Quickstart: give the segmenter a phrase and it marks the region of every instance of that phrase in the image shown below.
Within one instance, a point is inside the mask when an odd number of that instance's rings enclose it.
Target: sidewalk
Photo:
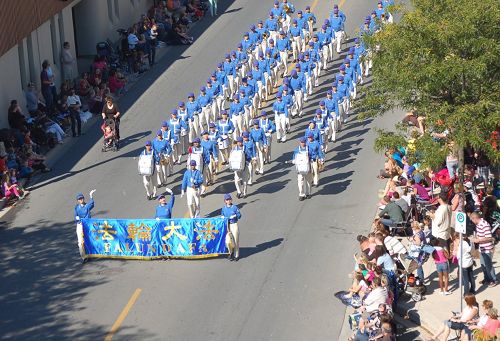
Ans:
[[[438,331],[443,322],[451,317],[452,311],[460,312],[460,293],[458,273],[458,266],[453,266],[450,275],[449,289],[453,294],[446,296],[439,294],[439,287],[435,265],[431,257],[424,265],[424,272],[426,279],[426,283],[427,291],[422,300],[418,302],[412,301],[409,295],[404,294],[399,300],[395,311],[402,316],[408,316],[410,320],[419,325],[424,329],[432,333]],[[488,287],[479,283],[483,278],[482,270],[481,269],[479,259],[475,259],[476,265],[474,268],[474,272],[476,287],[476,295],[477,301],[480,305],[483,300],[488,299],[493,301],[495,307],[500,307],[500,284],[493,288]],[[494,264],[498,282],[500,270],[500,246],[495,247]],[[480,314],[485,313],[480,310]]]

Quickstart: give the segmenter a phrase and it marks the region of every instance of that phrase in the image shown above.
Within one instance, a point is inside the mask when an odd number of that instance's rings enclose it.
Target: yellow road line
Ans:
[[[114,335],[118,330],[125,319],[138,298],[142,291],[142,289],[138,288],[137,288],[132,295],[127,304],[121,312],[117,319],[106,336],[104,341],[111,341]]]

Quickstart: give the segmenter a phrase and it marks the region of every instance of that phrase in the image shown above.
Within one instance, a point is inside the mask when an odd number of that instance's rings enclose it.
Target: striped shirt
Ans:
[[[491,242],[492,235],[491,228],[488,222],[481,218],[480,222],[476,225],[476,237],[480,239],[486,238],[490,238],[490,241],[486,242],[479,243],[480,252],[485,253],[490,253],[493,249],[494,246],[492,240]]]

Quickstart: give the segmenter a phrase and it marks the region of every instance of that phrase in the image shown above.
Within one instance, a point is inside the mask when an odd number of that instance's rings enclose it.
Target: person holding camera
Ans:
[[[71,89],[70,94],[67,99],[67,104],[69,108],[71,124],[72,136],[74,137],[82,135],[81,130],[81,120],[80,116],[81,102],[80,97],[76,93],[75,89]],[[75,125],[77,125],[77,130],[75,129]]]

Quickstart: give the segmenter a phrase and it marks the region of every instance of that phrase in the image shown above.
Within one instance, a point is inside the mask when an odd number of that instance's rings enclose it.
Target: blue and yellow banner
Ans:
[[[198,218],[194,219],[163,219],[159,220],[151,219],[82,219],[85,251],[88,258],[118,258],[131,259],[180,258],[206,258],[226,254],[225,239],[227,231],[227,220],[220,218]]]

